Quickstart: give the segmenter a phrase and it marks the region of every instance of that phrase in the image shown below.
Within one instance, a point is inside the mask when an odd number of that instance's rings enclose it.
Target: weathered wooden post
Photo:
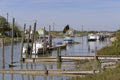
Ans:
[[[52,41],[51,30],[51,26],[49,24],[49,40],[48,44],[49,42],[49,47],[52,47]]]
[[[11,55],[10,59],[11,57],[9,67],[13,67],[13,53],[14,41],[14,28],[15,22],[15,18],[13,18],[13,22],[12,29],[12,33],[11,46],[11,53],[10,57]]]
[[[20,61],[22,61],[23,51],[24,42],[25,34],[26,24],[24,24],[24,29],[22,33],[22,43],[21,50]]]
[[[33,50],[33,45],[35,37],[36,25],[36,21],[34,24],[34,28],[32,34],[32,43],[31,47]],[[35,56],[36,54],[36,44],[35,46]],[[32,55],[32,51],[31,49],[31,54],[29,55]]]
[[[2,75],[2,80],[6,80],[3,78],[5,77],[3,72]]]
[[[89,42],[87,42],[88,46],[88,51],[90,54],[90,46]]]
[[[61,47],[57,48],[57,62],[61,62],[61,53],[60,48]]]
[[[95,47],[94,59],[93,68],[93,72],[94,74],[97,67],[98,61],[97,51],[97,47]]]
[[[14,69],[12,67],[15,67],[13,65],[13,53],[14,41],[14,30],[15,22],[15,18],[13,18],[13,19],[12,32],[12,33],[11,46],[11,53],[10,57],[11,55],[10,59],[11,57],[9,67],[10,67],[12,68],[10,69]],[[13,80],[13,74],[11,74],[11,80]]]
[[[20,60],[21,62],[20,63],[21,69],[23,69],[23,65],[22,62],[24,61],[23,58],[23,48],[24,44],[25,34],[26,24],[24,24],[24,29],[22,33],[22,44],[21,49]],[[24,76],[25,75],[21,74],[22,80],[24,80]]]
[[[31,48],[29,43],[30,41],[30,37],[31,25],[29,27],[29,32],[28,30],[29,35],[28,33],[27,45],[27,50],[26,57],[28,57],[31,53]]]
[[[44,64],[45,75],[46,74],[48,74],[48,71],[46,65]]]
[[[19,41],[18,37],[19,39],[18,31],[17,33],[17,42],[16,40],[17,44]]]
[[[98,60],[97,51],[97,47],[95,47],[94,59],[94,60]]]
[[[37,24],[35,20],[34,26],[33,37],[33,43],[35,41],[36,33],[36,24]],[[36,42],[35,44],[35,58],[36,56]]]
[[[46,51],[46,46],[47,48],[46,44],[46,40],[45,35],[46,35],[45,31],[45,27],[44,26],[44,31],[43,38],[44,42],[43,40],[43,55],[44,55]]]
[[[2,69],[6,68],[5,67],[5,63],[4,54],[4,39],[3,36],[1,40],[3,41],[1,41],[2,47]]]

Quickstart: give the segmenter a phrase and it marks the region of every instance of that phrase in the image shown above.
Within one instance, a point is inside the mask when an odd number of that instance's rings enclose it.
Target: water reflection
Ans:
[[[84,66],[85,66],[84,62],[81,61],[74,61],[58,62],[49,62],[33,63],[22,63],[20,60],[20,53],[21,43],[14,45],[14,61],[19,63],[15,63],[16,67],[12,68],[15,69],[38,69],[42,70],[46,68],[47,69],[53,69],[70,70],[81,70],[85,68]],[[98,41],[94,42],[87,42],[87,38],[85,37],[84,36],[81,40],[81,37],[74,38],[74,40],[81,43],[79,44],[71,44],[67,45],[67,49],[63,50],[61,50],[61,56],[75,56],[88,55],[86,56],[94,55],[95,48],[96,46],[98,50],[99,49],[108,44],[109,44],[109,39],[106,39],[108,40],[102,42]],[[0,76],[1,80],[59,80],[63,79],[61,80],[66,80],[70,78],[71,77],[73,76],[69,75],[71,76],[61,75],[56,75],[56,76],[51,74],[49,75],[40,75],[42,74],[36,75],[19,74],[0,74]],[[9,69],[8,65],[10,62],[10,50],[11,46],[10,45],[6,45],[8,46],[5,46],[5,64],[6,62],[5,67],[7,69]],[[48,53],[45,55],[43,56],[55,56],[53,57],[57,56],[57,50],[55,50],[50,53]],[[91,67],[92,65],[92,62],[86,61],[85,62],[86,63],[87,63],[91,64],[91,66],[89,67],[87,66],[88,68],[93,69]],[[40,55],[32,55],[32,57],[40,57],[44,55],[42,54]],[[1,49],[0,47],[0,54],[2,50]],[[54,41],[55,41],[59,39],[55,39]],[[62,41],[62,38],[58,38],[61,39]],[[1,69],[1,65],[0,67]]]

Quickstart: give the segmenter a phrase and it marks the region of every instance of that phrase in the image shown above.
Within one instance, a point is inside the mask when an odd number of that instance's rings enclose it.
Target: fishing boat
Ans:
[[[91,33],[91,34],[88,35],[88,41],[96,41],[97,39],[96,35]]]
[[[44,44],[40,42],[37,42],[33,44],[33,46],[32,55],[36,55],[37,53],[37,55],[42,54],[48,51],[55,50],[58,48],[62,49],[66,49],[66,45],[67,47],[66,43],[60,43],[62,44],[58,43],[60,44],[56,43],[51,45],[53,46],[49,47],[50,46],[45,47],[43,46]],[[25,53],[30,54],[31,48],[32,50],[31,46],[29,47],[24,47],[23,49],[23,53],[25,54],[27,54]]]
[[[32,44],[34,45],[28,45],[25,47],[23,47],[23,53],[26,54],[40,54],[48,52],[56,48],[60,48],[58,47],[65,48],[66,46],[67,45],[63,43],[63,44],[58,43],[60,44],[58,44],[52,41],[52,35],[48,34],[44,29],[41,29],[38,31],[39,35],[38,39]]]
[[[50,35],[41,35],[43,36],[39,36],[38,40],[36,40],[33,44],[33,46],[29,45],[28,45],[25,47],[23,47],[23,53],[26,54],[24,53],[31,54],[29,53],[35,54],[39,54],[47,52],[52,45],[52,36]]]

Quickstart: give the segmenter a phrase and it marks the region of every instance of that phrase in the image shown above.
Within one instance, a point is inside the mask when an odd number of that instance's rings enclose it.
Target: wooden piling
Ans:
[[[31,45],[32,43],[31,48],[31,54],[29,55],[33,55],[32,54],[33,45],[35,37],[33,36],[35,36],[36,26],[36,21],[34,24],[34,27],[32,35],[32,37],[31,41],[32,39],[31,43],[32,41]],[[36,49],[35,50],[35,56],[36,54]],[[36,48],[36,44],[35,47]]]
[[[49,24],[49,40],[48,44],[49,42],[49,47],[53,46],[52,45],[51,36],[51,26]]]
[[[46,74],[47,76],[48,72],[46,65],[44,65],[45,74]]]
[[[5,67],[5,63],[4,54],[4,39],[3,36],[1,40],[3,41],[1,41],[2,47],[2,69],[6,68]]]
[[[43,38],[44,36],[43,47],[43,55],[44,55],[46,51],[46,46],[47,48],[46,44],[46,40],[45,35],[46,35],[45,31],[45,27],[44,26],[44,31]]]
[[[94,60],[98,60],[97,51],[97,47],[95,47],[94,59]]]
[[[22,43],[21,50],[20,61],[22,61],[23,50],[24,42],[25,34],[26,24],[24,24],[24,29],[22,35]]]
[[[57,62],[61,62],[61,53],[60,48],[57,48]]]
[[[98,58],[97,53],[97,47],[95,47],[94,59],[93,68],[93,72],[95,75],[95,72],[97,65]]]
[[[34,24],[33,36],[33,40],[32,41],[34,42],[35,41],[36,29],[36,20]],[[36,56],[36,42],[35,44],[35,58]],[[33,47],[33,43],[32,44],[32,49]]]
[[[3,72],[2,76],[2,80],[4,80],[5,74]]]
[[[31,53],[32,52],[28,50],[30,47],[29,43],[30,41],[30,37],[31,25],[30,24],[29,29],[28,33],[29,31],[27,42],[27,50],[26,57],[28,57]]]
[[[13,18],[13,23],[12,28],[12,32],[11,45],[11,52],[10,59],[11,57],[9,67],[12,67],[13,65],[13,48],[14,44],[13,46],[14,42],[14,30],[15,22],[15,18]]]

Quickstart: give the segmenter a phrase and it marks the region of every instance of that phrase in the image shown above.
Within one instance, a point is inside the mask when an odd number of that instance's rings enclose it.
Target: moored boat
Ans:
[[[88,41],[96,41],[97,39],[96,35],[91,33],[91,34],[88,35]]]
[[[68,44],[72,44],[73,43],[73,39],[70,37],[65,37],[64,40],[64,42]]]

